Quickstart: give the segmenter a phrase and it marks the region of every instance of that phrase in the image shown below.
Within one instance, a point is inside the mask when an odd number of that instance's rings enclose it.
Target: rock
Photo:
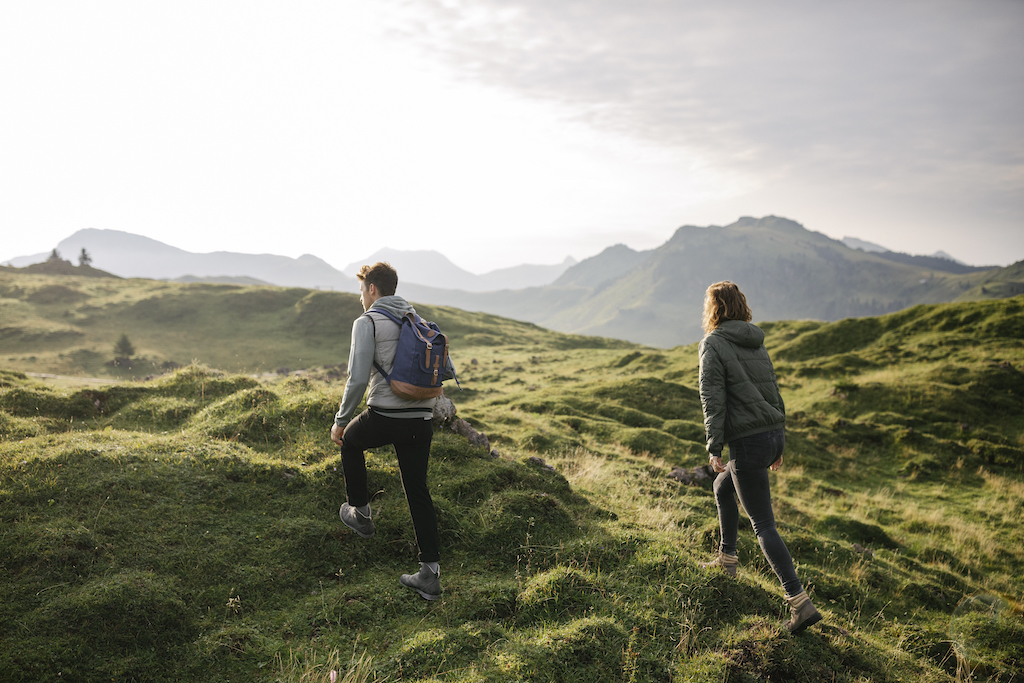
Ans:
[[[455,418],[457,410],[453,402],[447,397],[443,395],[436,399],[433,411],[432,423],[435,429],[439,429],[450,425]]]
[[[667,476],[687,485],[696,483],[699,484],[708,484],[712,482],[717,475],[709,463],[708,465],[698,466],[688,470],[680,466],[676,466]]]
[[[532,456],[527,458],[527,462],[539,466],[540,468],[550,472],[556,472],[555,468],[547,463],[544,459],[536,456]]]
[[[457,410],[455,404],[447,397],[443,395],[437,398],[433,411],[432,424],[436,430],[447,429],[468,439],[472,445],[487,449],[492,458],[498,458],[497,451],[491,451],[488,437],[471,426],[466,420],[456,417]]]
[[[856,552],[861,553],[868,557],[874,557],[874,552],[870,548],[862,546],[857,543],[853,543],[852,549]]]
[[[471,444],[490,450],[489,440],[486,435],[477,431],[467,422],[461,418],[455,418],[451,423],[451,428],[454,432],[463,436],[469,440]]]

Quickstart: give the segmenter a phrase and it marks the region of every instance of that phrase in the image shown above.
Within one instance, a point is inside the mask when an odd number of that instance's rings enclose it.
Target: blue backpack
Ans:
[[[449,344],[447,336],[443,334],[435,323],[424,320],[414,313],[408,313],[401,318],[385,310],[376,308],[371,311],[382,314],[401,326],[394,363],[390,375],[374,360],[374,366],[389,384],[395,396],[409,400],[423,400],[439,396],[443,394],[442,382],[446,379],[454,379],[458,382],[449,354]]]

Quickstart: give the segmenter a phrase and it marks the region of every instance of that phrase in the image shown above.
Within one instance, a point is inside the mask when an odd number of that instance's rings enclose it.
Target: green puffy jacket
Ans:
[[[724,446],[732,440],[780,428],[785,425],[785,406],[780,394],[774,369],[767,351],[763,345],[764,331],[747,321],[727,320],[705,337],[699,344],[699,388],[703,411],[708,452],[714,454],[720,454]]]

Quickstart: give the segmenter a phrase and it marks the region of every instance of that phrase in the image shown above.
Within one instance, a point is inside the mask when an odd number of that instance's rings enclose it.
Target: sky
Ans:
[[[658,247],[681,225],[727,225],[742,216],[781,215],[837,239],[849,235],[912,254],[943,252],[974,265],[1006,265],[1024,258],[1024,1],[1008,0],[809,1],[702,3],[679,0],[409,0],[97,2],[0,2],[0,260],[46,251],[81,228],[122,229],[195,252],[226,251],[318,256],[339,268],[382,249],[435,249],[469,272],[589,257],[618,242],[639,250]]]

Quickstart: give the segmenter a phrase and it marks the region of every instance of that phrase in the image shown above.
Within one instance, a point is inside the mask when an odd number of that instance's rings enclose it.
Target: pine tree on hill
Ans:
[[[78,261],[80,267],[90,266],[92,262],[92,258],[84,247],[81,250]]]
[[[135,354],[135,349],[126,334],[123,333],[114,346],[115,359],[129,359]]]

